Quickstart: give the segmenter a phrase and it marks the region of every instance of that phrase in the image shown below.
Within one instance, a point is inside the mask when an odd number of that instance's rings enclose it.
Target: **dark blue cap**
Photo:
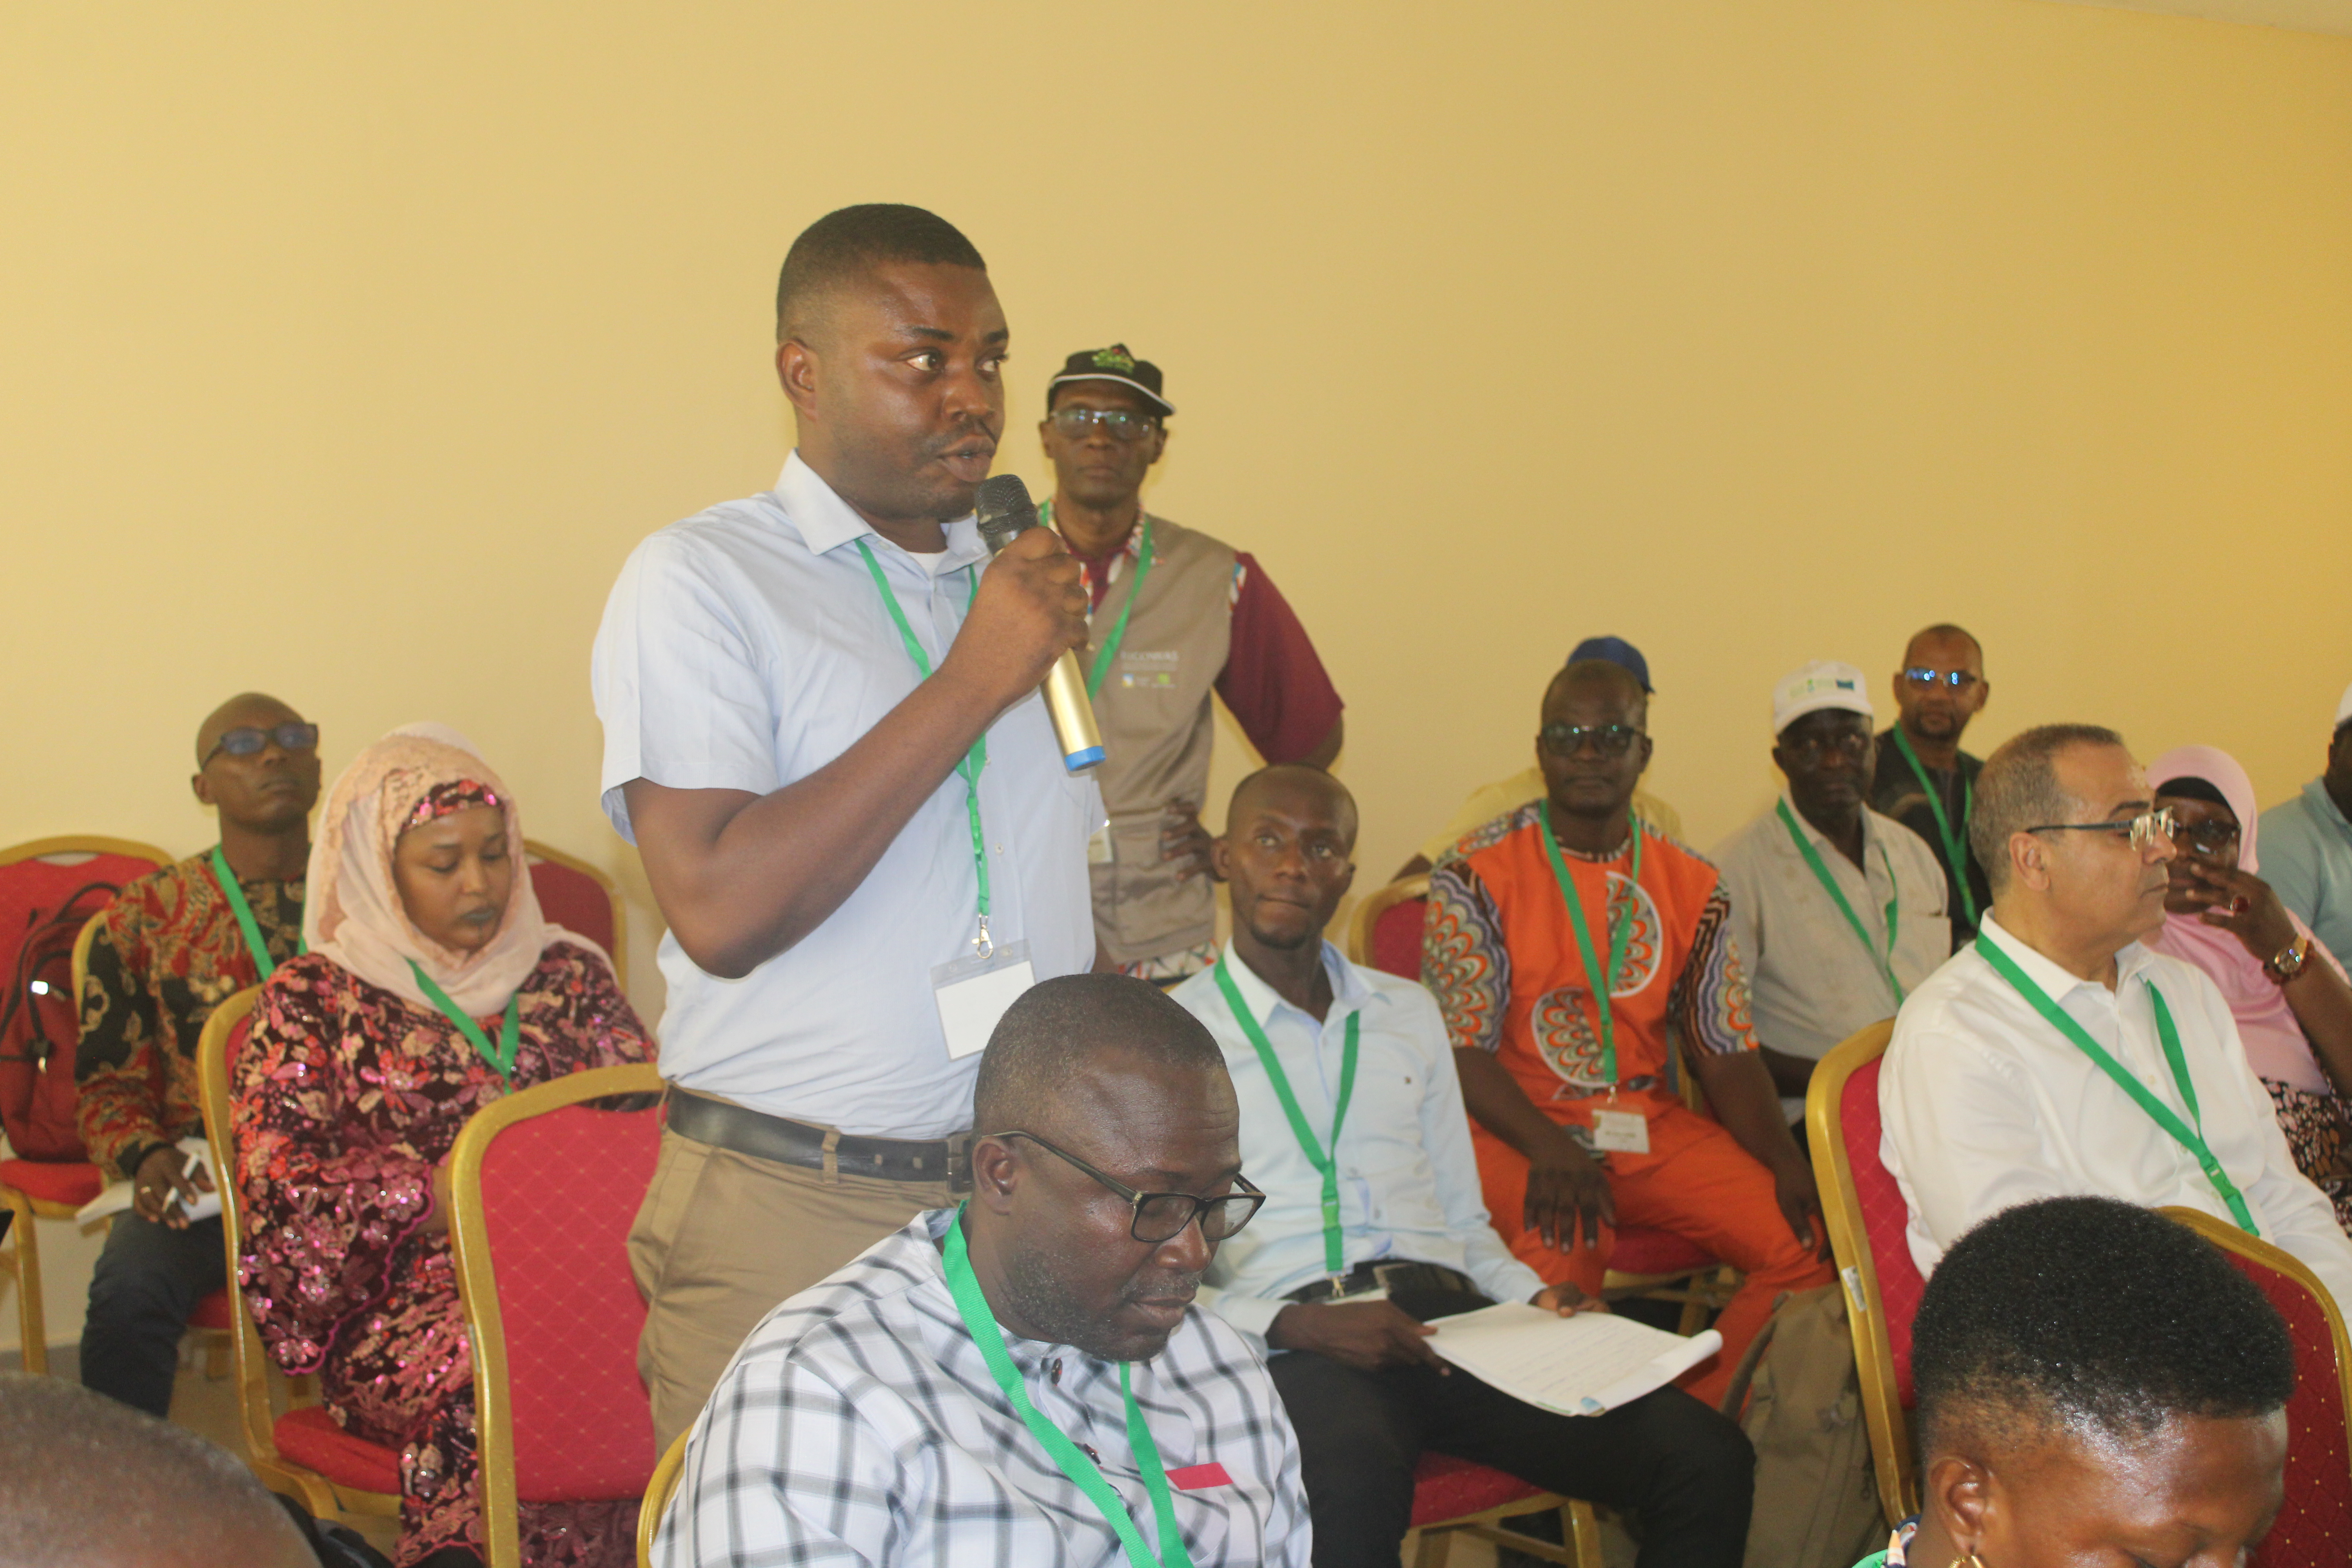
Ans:
[[[1605,660],[1624,668],[1636,677],[1645,693],[1654,693],[1646,661],[1639,649],[1626,640],[1612,636],[1586,638],[1571,651],[1568,662],[1572,663],[1591,659]]]

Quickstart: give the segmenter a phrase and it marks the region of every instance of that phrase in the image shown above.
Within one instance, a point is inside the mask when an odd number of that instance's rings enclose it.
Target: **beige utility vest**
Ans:
[[[1101,950],[1116,962],[1132,963],[1181,951],[1213,939],[1215,921],[1214,885],[1204,874],[1180,883],[1174,864],[1160,858],[1164,806],[1172,800],[1204,807],[1214,733],[1211,694],[1228,660],[1234,552],[1231,546],[1161,518],[1148,517],[1155,560],[1127,622],[1123,639],[1092,701],[1107,752],[1097,777],[1108,817],[1107,860],[1099,839],[1090,858],[1094,924]],[[1082,667],[1089,672],[1126,605],[1139,563],[1129,559],[1095,612]]]

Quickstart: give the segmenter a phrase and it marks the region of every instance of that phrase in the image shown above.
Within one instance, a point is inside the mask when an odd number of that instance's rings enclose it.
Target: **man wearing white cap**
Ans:
[[[2263,813],[2260,822],[2263,874],[2286,907],[2302,919],[2331,952],[2352,952],[2352,687],[2347,687],[2337,704],[2326,771],[2294,798]]]
[[[1857,1030],[1888,1016],[1949,954],[1947,883],[1932,850],[1915,832],[1864,805],[1874,769],[1873,709],[1862,672],[1849,664],[1815,660],[1780,681],[1773,693],[1774,760],[1788,782],[1775,805],[1718,844],[1712,855],[1730,895],[1731,933],[1750,976],[1757,1036],[1791,1123],[1801,1122],[1804,1093],[1816,1061]]]

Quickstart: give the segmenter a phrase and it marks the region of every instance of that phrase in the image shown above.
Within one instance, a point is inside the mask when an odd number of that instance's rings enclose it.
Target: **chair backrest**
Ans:
[[[2295,1349],[2296,1389],[2287,1406],[2289,1433],[2284,1503],[2270,1534],[2252,1556],[2253,1568],[2303,1568],[2306,1564],[2342,1565],[2352,1540],[2352,1345],[2337,1306],[2307,1266],[2273,1244],[2248,1235],[2229,1222],[2186,1207],[2168,1207],[2160,1211],[2218,1245],[2261,1289],[2284,1320]]]
[[[1351,921],[1349,951],[1350,962],[1417,981],[1422,972],[1422,932],[1429,879],[1426,873],[1400,879],[1379,889],[1359,903]]]
[[[1915,1458],[1908,1413],[1911,1405],[1910,1360],[1912,1325],[1925,1285],[1904,1239],[1908,1215],[1898,1187],[1879,1157],[1882,1125],[1877,1092],[1884,1053],[1893,1035],[1889,1019],[1864,1029],[1826,1055],[1815,1068],[1807,1096],[1808,1142],[1825,1220],[1846,1292],[1857,1370],[1881,1501],[1891,1528],[1918,1510]]]
[[[587,862],[536,841],[527,839],[525,847],[534,889],[546,919],[598,943],[612,958],[616,979],[625,992],[627,978],[625,914],[616,885],[604,872]]]
[[[198,1058],[199,1090],[209,1151],[218,1175],[228,1285],[236,1300],[231,1342],[240,1423],[247,1447],[267,1482],[268,1468],[285,1468],[286,1462],[277,1453],[268,1382],[268,1364],[238,1282],[242,1210],[232,1126],[233,1094],[229,1065],[245,1043],[262,988],[257,984],[236,993],[212,1011],[200,1037]]]
[[[0,975],[13,973],[17,952],[33,910],[56,906],[79,889],[97,881],[119,887],[173,862],[168,850],[133,841],[97,836],[68,836],[31,841],[0,849]]]
[[[583,1103],[610,1097],[659,1094],[663,1081],[650,1063],[583,1071],[519,1091],[475,1113],[450,1153],[451,1234],[472,1342],[484,1531],[491,1568],[519,1564],[516,1503],[638,1499],[656,1467],[649,1402],[637,1375],[636,1349],[646,1313],[626,1256],[626,1235],[652,1178],[661,1126],[657,1110],[614,1110]]]

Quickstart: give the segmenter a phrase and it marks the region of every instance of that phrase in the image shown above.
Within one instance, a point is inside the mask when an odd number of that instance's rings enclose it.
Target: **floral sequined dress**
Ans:
[[[244,1205],[239,1279],[268,1352],[286,1373],[317,1372],[323,1403],[346,1429],[401,1453],[402,1531],[396,1561],[404,1566],[445,1545],[481,1549],[470,1357],[446,1234],[418,1232],[434,1211],[433,1176],[471,1113],[511,1090],[448,1019],[363,980],[317,953],[282,964],[263,993],[247,1043],[233,1066],[235,1140]],[[549,944],[518,992],[520,1032],[511,1086],[517,1089],[587,1068],[652,1059],[653,1046],[601,956],[561,939]],[[522,1506],[524,1561],[534,1565],[630,1563],[635,1503]],[[479,1020],[495,1039],[500,1020]]]

